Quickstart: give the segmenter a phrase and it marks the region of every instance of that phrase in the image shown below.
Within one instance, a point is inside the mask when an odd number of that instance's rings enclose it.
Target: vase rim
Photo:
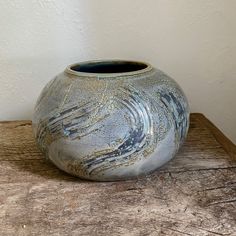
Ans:
[[[148,63],[140,61],[116,59],[107,59],[103,60],[93,60],[80,62],[69,65],[64,72],[78,76],[87,77],[107,78],[114,77],[125,77],[137,75],[145,73],[150,71],[154,68]]]

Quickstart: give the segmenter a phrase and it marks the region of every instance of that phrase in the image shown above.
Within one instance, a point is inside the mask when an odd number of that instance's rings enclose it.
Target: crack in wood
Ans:
[[[213,234],[218,235],[224,236],[231,235],[231,233],[221,233],[217,232],[207,229],[192,225],[191,224],[192,227],[205,231]]]
[[[199,191],[197,192],[211,191],[221,189],[230,188],[234,189],[235,186],[236,188],[236,186],[233,185],[236,184],[236,182],[230,182],[232,183],[228,183],[228,185],[220,186],[211,188],[207,188]]]
[[[230,166],[226,167],[221,167],[205,168],[192,169],[180,170],[167,170],[169,171],[164,170],[160,170],[160,172],[165,173],[180,173],[191,172],[210,171],[219,170],[232,169],[236,169],[236,166]]]
[[[216,201],[208,204],[208,206],[217,205],[231,203],[236,202],[236,198],[232,199],[231,199],[220,201]]]
[[[176,232],[180,233],[184,235],[188,235],[193,236],[193,234],[191,234],[178,230],[168,227],[165,227],[161,226],[161,228],[170,230]]]

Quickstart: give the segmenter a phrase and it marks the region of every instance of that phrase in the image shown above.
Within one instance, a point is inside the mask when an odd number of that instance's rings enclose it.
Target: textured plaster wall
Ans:
[[[236,0],[118,0],[0,0],[0,109],[0,120],[30,119],[35,101],[44,85],[55,75],[62,70],[69,64],[79,61],[102,58],[118,58],[144,60],[163,70],[176,79],[185,91],[190,103],[192,112],[203,112],[236,143],[236,13]]]

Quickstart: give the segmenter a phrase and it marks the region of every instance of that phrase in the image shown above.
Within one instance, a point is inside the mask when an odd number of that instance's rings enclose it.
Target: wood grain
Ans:
[[[75,178],[64,173],[46,161],[37,148],[32,135],[31,121],[0,122],[0,235],[114,235],[192,235],[196,236],[215,235],[236,235],[236,164],[235,145],[231,142],[209,121],[201,114],[192,114],[190,128],[187,140],[175,158],[165,166],[151,175],[137,180],[103,183],[85,181]]]

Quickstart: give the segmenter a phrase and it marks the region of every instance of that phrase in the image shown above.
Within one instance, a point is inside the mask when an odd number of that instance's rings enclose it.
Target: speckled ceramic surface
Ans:
[[[122,61],[95,61],[79,63],[68,67],[65,71],[57,76],[46,85],[41,94],[35,107],[33,122],[35,137],[40,147],[47,157],[59,168],[71,174],[82,178],[101,181],[107,181],[127,179],[150,173],[173,158],[186,136],[189,123],[189,107],[185,96],[176,82],[160,71],[145,63]]]

